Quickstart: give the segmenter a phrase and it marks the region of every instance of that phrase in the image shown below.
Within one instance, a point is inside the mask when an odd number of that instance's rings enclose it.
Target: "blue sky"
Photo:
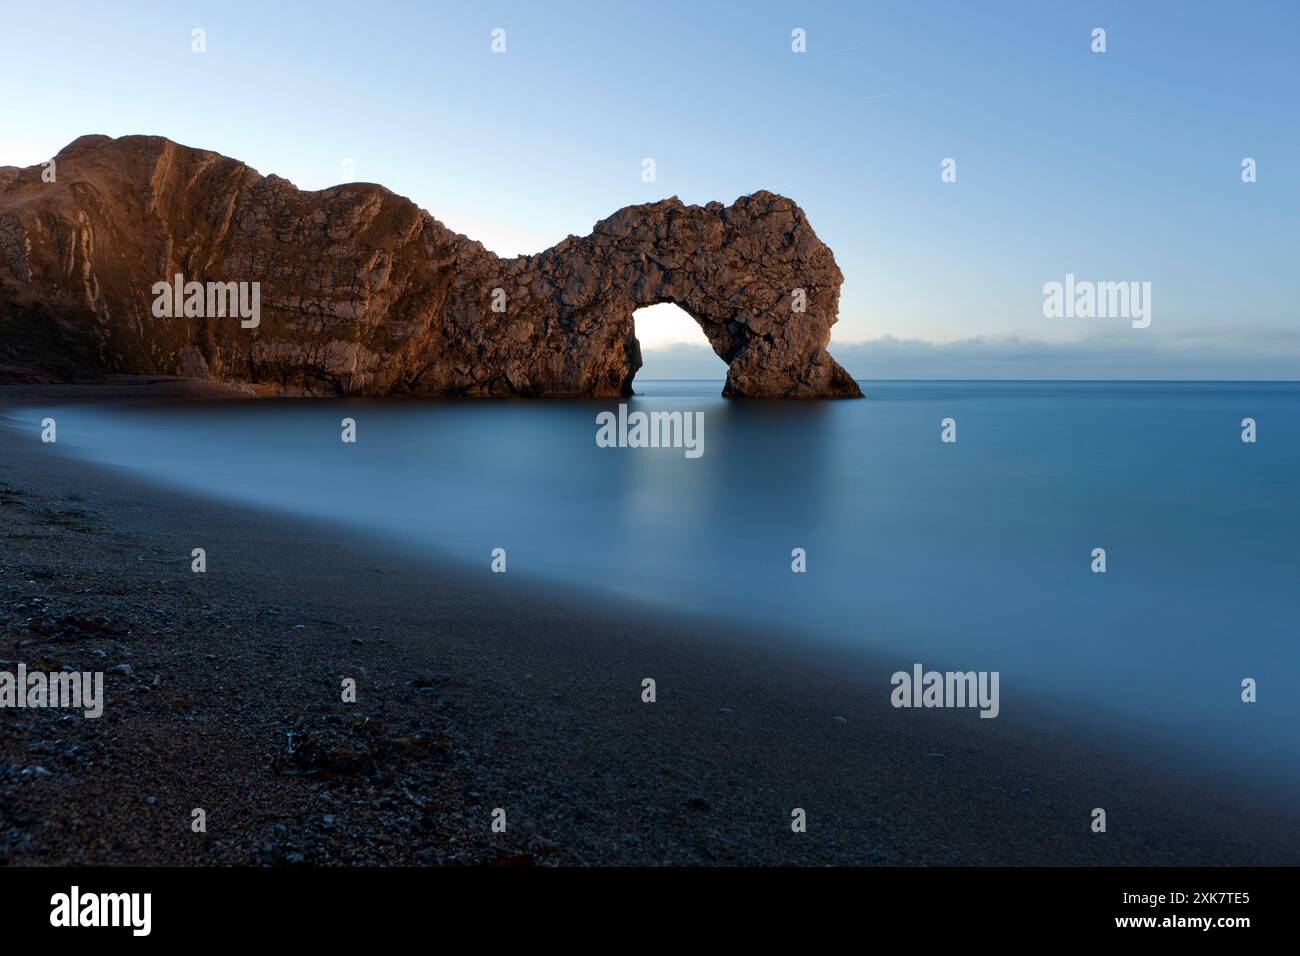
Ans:
[[[1300,209],[1299,5],[1294,3],[630,3],[223,3],[7,4],[0,42],[0,165],[39,163],[81,133],[152,133],[231,155],[311,189],[353,179],[383,183],[503,255],[539,251],[626,205],[675,195],[696,204],[768,188],[794,197],[835,253],[846,278],[833,344],[910,341],[942,356],[946,348],[1081,344],[1094,362],[1141,355],[1155,373],[1165,356],[1194,354],[1212,370],[1216,351],[1275,369],[1300,356],[1295,227]],[[1153,322],[1140,331],[1121,320],[1044,318],[1042,285],[1069,272],[1091,280],[1152,282]],[[1242,158],[1257,160],[1258,182],[1241,183]],[[1092,28],[1107,30],[1107,53],[1090,51]],[[791,29],[807,30],[807,53],[791,52]],[[957,160],[957,182],[940,182],[940,162]],[[191,29],[206,30],[207,53],[191,52]],[[506,53],[491,53],[491,30],[506,29]],[[658,180],[642,182],[641,161],[653,157]]]

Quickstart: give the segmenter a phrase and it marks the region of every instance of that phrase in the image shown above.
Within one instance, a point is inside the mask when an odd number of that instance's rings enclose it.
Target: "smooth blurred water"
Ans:
[[[508,549],[510,573],[540,577],[776,629],[814,650],[821,641],[870,645],[898,665],[1002,672],[1002,713],[1015,712],[1018,691],[1055,698],[1068,712],[1150,725],[1211,766],[1255,759],[1272,774],[1300,777],[1300,631],[1295,613],[1300,602],[1300,383],[1112,383],[866,382],[866,401],[779,403],[723,401],[718,382],[639,382],[632,408],[705,412],[705,454],[695,461],[672,449],[603,449],[595,446],[596,413],[618,402],[415,402],[253,401],[226,404],[27,408],[6,413],[32,428],[47,414],[58,418],[59,450],[132,471],[181,489],[354,523],[485,570],[493,547]],[[1259,682],[1259,704],[1240,702],[1240,681],[1249,675]],[[342,444],[339,423],[347,415],[358,422],[358,444]],[[940,443],[940,420],[957,419],[958,443]],[[808,550],[808,573],[789,570],[794,546]],[[1089,571],[1094,546],[1108,551],[1108,573]],[[1258,420],[1258,443],[1239,440],[1244,417]]]

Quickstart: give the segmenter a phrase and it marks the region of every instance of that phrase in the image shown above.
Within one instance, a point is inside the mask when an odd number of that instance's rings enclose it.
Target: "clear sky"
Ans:
[[[501,254],[535,253],[626,205],[676,195],[688,202],[730,201],[761,187],[798,201],[846,274],[833,345],[900,340],[943,353],[944,347],[1016,351],[1027,343],[1084,344],[1090,357],[1195,355],[1212,370],[1215,354],[1300,366],[1296,225],[1300,217],[1300,4],[1293,2],[950,3],[492,2],[21,3],[10,0],[0,29],[0,164],[36,164],[82,133],[151,133],[225,153],[311,189],[351,180],[381,182]],[[1087,280],[1152,282],[1151,328],[1134,330],[1124,319],[1044,318],[1042,285],[1069,272]],[[940,182],[941,161],[956,159],[957,182]],[[1245,156],[1257,161],[1257,183],[1240,181]],[[192,53],[192,29],[206,30],[206,53]],[[506,53],[491,52],[491,31],[505,29]],[[791,51],[793,29],[806,30],[806,54]],[[1095,27],[1106,29],[1106,53],[1090,50]],[[656,182],[641,181],[644,158],[656,161]],[[675,337],[662,327],[642,335],[650,344]]]

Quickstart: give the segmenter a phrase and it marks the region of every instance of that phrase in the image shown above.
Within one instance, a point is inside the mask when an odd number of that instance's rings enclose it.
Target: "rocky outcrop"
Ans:
[[[743,197],[731,205],[687,206],[675,198],[626,208],[540,254],[504,259],[442,225],[413,203],[377,185],[352,184],[309,193],[219,154],[183,147],[163,138],[85,136],[56,156],[52,183],[45,167],[0,167],[0,373],[64,377],[107,372],[191,377],[252,384],[262,393],[472,396],[628,396],[641,361],[633,310],[653,303],[674,302],[697,319],[714,350],[729,365],[725,396],[799,398],[860,396],[857,385],[827,352],[843,275],[795,202],[766,191]],[[177,275],[186,283],[246,283],[257,320],[233,316],[235,286],[181,287],[184,301],[170,299]]]

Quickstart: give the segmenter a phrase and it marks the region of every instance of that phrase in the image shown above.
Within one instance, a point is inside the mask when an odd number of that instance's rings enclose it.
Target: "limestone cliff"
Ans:
[[[795,202],[766,191],[743,197],[731,205],[686,206],[675,198],[621,209],[591,230],[535,255],[503,259],[447,228],[410,201],[374,184],[353,184],[310,193],[216,153],[184,147],[163,138],[84,136],[57,154],[51,182],[43,167],[0,167],[0,377],[71,377],[110,373],[204,377],[249,384],[268,394],[611,397],[629,394],[641,361],[632,312],[645,305],[672,301],[694,317],[728,368],[725,396],[783,398],[858,397],[859,388],[827,352],[843,275]],[[256,325],[209,314],[158,316],[156,283],[172,283],[178,274],[187,283],[257,283],[260,306]]]

